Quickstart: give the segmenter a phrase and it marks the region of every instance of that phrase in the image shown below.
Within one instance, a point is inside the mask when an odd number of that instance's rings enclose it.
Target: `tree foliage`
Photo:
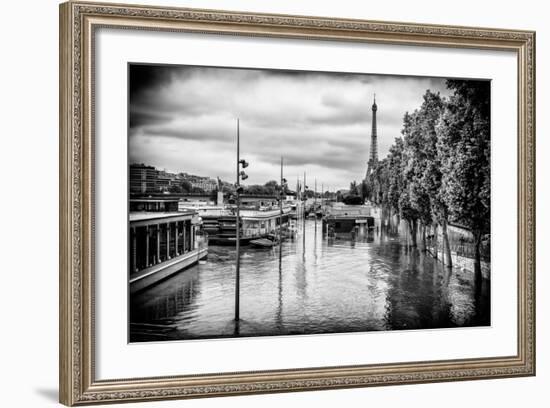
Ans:
[[[271,180],[263,185],[249,185],[244,187],[244,193],[252,195],[275,195],[279,193],[280,187],[277,181]]]
[[[469,228],[474,232],[474,236],[489,232],[490,223],[490,101],[489,94],[490,90],[488,82],[475,82],[471,84],[465,81],[453,80],[448,82],[448,87],[455,91],[448,102],[440,123],[438,127],[438,150],[441,157],[441,167],[442,175],[441,192],[449,211],[449,215],[451,219]]]
[[[447,80],[447,88],[453,93],[447,99],[429,90],[424,94],[422,105],[415,111],[404,115],[401,136],[396,138],[387,156],[373,167],[365,179],[367,200],[387,208],[408,222],[415,234],[417,222],[424,228],[434,223],[442,226],[445,240],[447,221],[458,223],[469,228],[473,232],[478,253],[482,235],[489,232],[490,212],[490,82],[484,81]]]
[[[341,200],[345,203],[343,204],[352,205],[359,205],[363,204],[363,201],[361,197],[357,195],[347,195]]]

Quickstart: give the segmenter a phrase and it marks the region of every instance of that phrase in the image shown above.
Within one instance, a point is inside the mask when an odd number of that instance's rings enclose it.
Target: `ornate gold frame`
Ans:
[[[60,401],[66,405],[181,398],[383,385],[535,375],[535,32],[525,31],[309,17],[242,13],[221,11],[75,2],[60,4],[60,305]],[[94,202],[93,155],[94,133],[93,110],[93,63],[94,29],[105,26],[137,29],[348,41],[360,41],[403,45],[407,44],[512,51],[517,53],[518,73],[518,294],[518,347],[516,355],[488,358],[320,368],[168,377],[96,380],[94,374],[94,255],[93,224]]]

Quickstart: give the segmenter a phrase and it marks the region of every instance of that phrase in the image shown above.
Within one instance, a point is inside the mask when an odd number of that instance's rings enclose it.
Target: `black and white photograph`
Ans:
[[[128,69],[128,243],[129,343],[284,335],[314,335],[355,332],[448,329],[491,326],[491,80],[394,75],[130,63]]]

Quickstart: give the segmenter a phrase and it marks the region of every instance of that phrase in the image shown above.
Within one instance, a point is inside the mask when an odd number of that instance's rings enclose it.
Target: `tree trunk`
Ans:
[[[451,253],[448,236],[447,229],[447,221],[448,220],[444,219],[442,225],[444,251],[445,255],[443,258],[444,262],[448,268],[452,267],[452,262]],[[446,264],[445,261],[445,257],[446,259]]]
[[[426,238],[426,225],[424,224],[422,224],[422,251],[425,252],[427,251]]]
[[[481,239],[481,233],[479,232],[474,232],[475,255],[474,258],[474,265],[475,281],[481,283],[482,276],[481,269],[481,255],[480,251]]]
[[[416,219],[414,220],[409,220],[409,227],[411,238],[411,246],[413,247],[417,247],[417,221]]]
[[[434,249],[433,247],[434,252],[434,256],[437,261],[438,257],[438,224],[436,223],[434,223],[434,231],[433,235]]]
[[[401,224],[401,216],[400,216],[398,211],[395,215],[397,218],[397,222],[396,222],[392,231],[393,234],[397,234],[399,231],[399,227]]]

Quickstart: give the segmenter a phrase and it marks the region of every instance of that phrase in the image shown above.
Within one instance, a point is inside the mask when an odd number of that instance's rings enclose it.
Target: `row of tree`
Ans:
[[[423,102],[420,108],[411,113],[406,113],[403,121],[402,136],[395,139],[387,157],[376,164],[363,183],[362,193],[369,200],[396,214],[408,223],[411,233],[412,245],[416,246],[417,236],[421,236],[425,250],[427,231],[431,231],[429,238],[435,237],[436,257],[438,228],[442,229],[443,247],[447,265],[452,265],[447,227],[449,222],[457,223],[470,229],[474,237],[476,277],[481,275],[480,250],[483,235],[490,232],[490,82],[484,81],[448,80],[446,85],[453,93],[447,98],[428,90],[423,97]]]
[[[190,182],[186,180],[182,180],[182,181],[176,184],[172,184],[168,187],[167,191],[171,193],[178,194],[186,194],[190,193],[199,194],[203,194],[205,193],[204,189],[197,187],[193,187],[191,183]]]
[[[280,191],[280,187],[277,181],[272,180],[262,185],[249,185],[244,187],[244,193],[252,195],[275,195]],[[183,180],[177,184],[173,184],[168,187],[168,192],[179,194],[193,193],[198,194],[211,194],[216,195],[219,188],[215,188],[214,190],[207,192],[203,189],[198,187],[193,187],[190,182]],[[225,193],[234,193],[235,189],[234,186],[223,185],[221,190]]]
[[[280,186],[278,182],[274,180],[271,180],[263,185],[256,184],[254,185],[248,185],[244,186],[244,193],[252,195],[277,195],[280,191]]]

